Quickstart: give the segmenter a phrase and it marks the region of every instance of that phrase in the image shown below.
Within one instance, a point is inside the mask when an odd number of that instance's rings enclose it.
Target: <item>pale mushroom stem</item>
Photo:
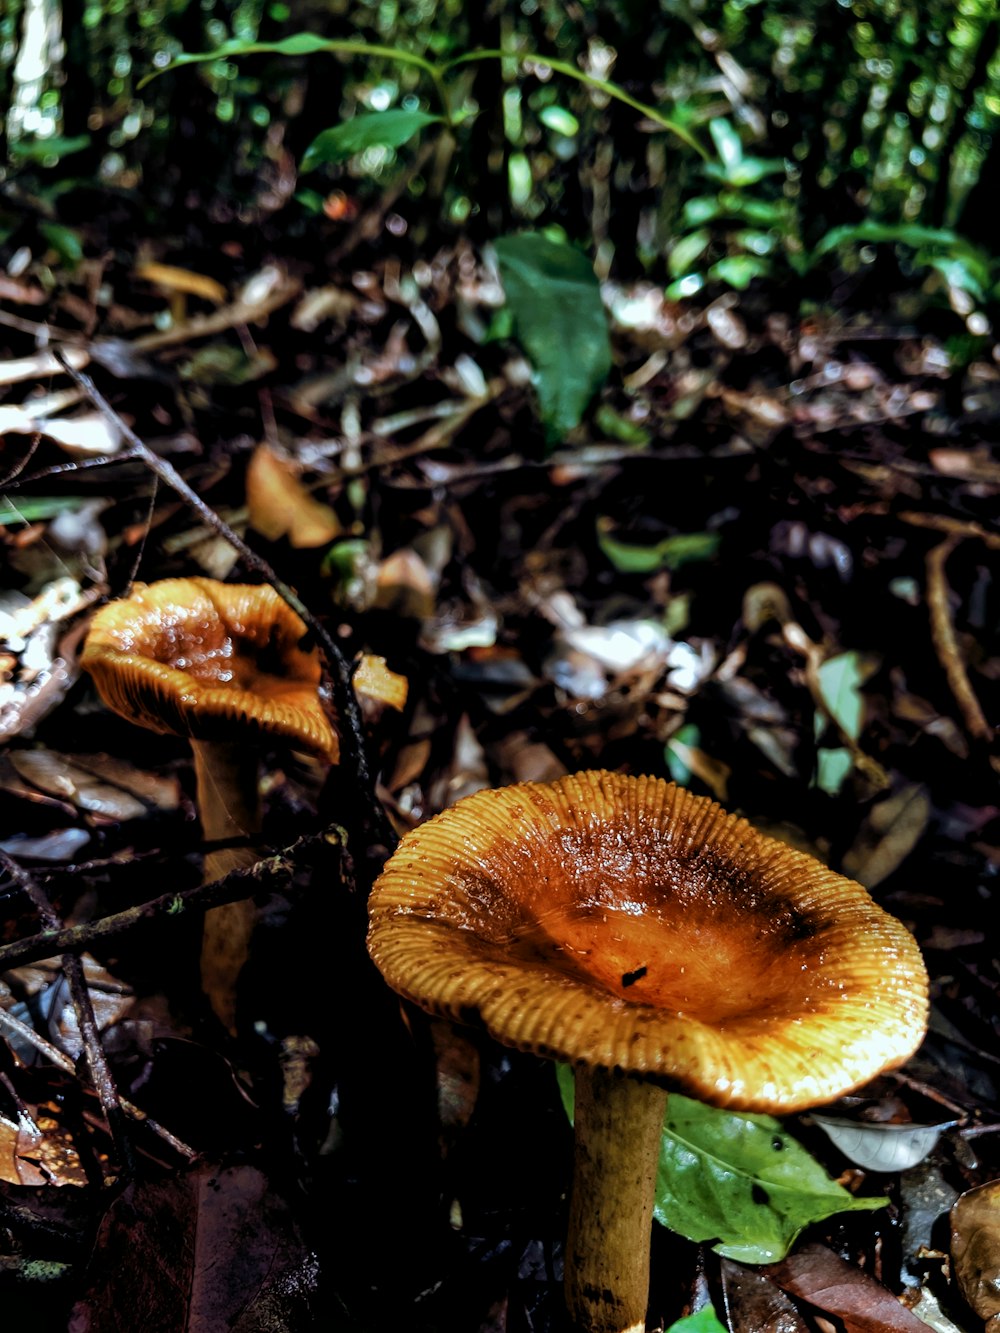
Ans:
[[[668,1093],[651,1083],[617,1075],[603,1069],[581,1067],[576,1070],[575,1124],[575,1163],[570,1203],[565,1272],[566,1301],[575,1333],[645,1333],[649,1289],[649,1271],[655,1180]]]
[[[222,742],[192,741],[199,815],[206,843],[258,835],[261,821],[258,788],[258,757],[256,747]],[[231,1033],[235,1032],[237,980],[248,956],[255,914],[254,904],[249,899],[213,908],[205,913],[201,955],[201,982],[214,1012]],[[254,863],[258,855],[252,846],[220,849],[206,854],[203,876],[206,883]]]

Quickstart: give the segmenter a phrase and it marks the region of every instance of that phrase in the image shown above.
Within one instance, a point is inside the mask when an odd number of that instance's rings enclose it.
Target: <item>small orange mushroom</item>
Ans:
[[[320,695],[322,668],[317,651],[304,647],[307,626],[270,586],[227,585],[207,578],[186,578],[134,586],[130,597],[107,604],[93,618],[81,658],[106,704],[127,719],[155,731],[188,737],[193,750],[199,814],[205,839],[211,843],[255,837],[260,831],[257,746],[267,737],[335,764],[339,758],[339,739]],[[237,902],[206,912],[202,952],[202,983],[216,1013],[231,1031],[235,1027],[235,982],[246,958],[254,916],[252,902]],[[257,853],[247,846],[210,851],[205,860],[206,883],[254,862]]]
[[[621,1333],[645,1329],[654,1184],[668,1089],[680,1090],[717,1106],[781,1115],[825,1103],[905,1061],[923,1039],[927,1010],[927,975],[917,946],[903,925],[880,909],[862,887],[728,814],[715,803],[660,780],[588,771],[547,784],[526,783],[473,794],[405,836],[374,888],[370,903],[369,952],[391,987],[432,1014],[481,1023],[501,1043],[576,1065],[575,1163],[566,1254],[566,1296],[573,1327],[583,1333]]]

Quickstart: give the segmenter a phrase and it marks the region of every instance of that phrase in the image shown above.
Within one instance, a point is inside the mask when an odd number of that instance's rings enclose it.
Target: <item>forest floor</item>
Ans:
[[[0,672],[4,1038],[0,1068],[0,1279],[9,1327],[109,1330],[123,1308],[140,1329],[393,1329],[523,1333],[555,1330],[571,1139],[550,1064],[399,1015],[365,960],[363,897],[391,842],[351,770],[276,751],[266,757],[264,844],[287,852],[277,876],[233,890],[257,894],[259,924],[241,985],[238,1040],[204,1011],[197,985],[198,912],[157,910],[90,939],[81,978],[33,946],[8,952],[46,927],[79,926],[200,885],[202,850],[188,746],[110,715],[78,661],[91,610],[136,582],[191,575],[257,583],[256,571],[131,449],[127,427],[296,591],[348,660],[376,653],[409,682],[406,709],[365,714],[377,801],[398,836],[475,789],[596,768],[674,778],[858,880],[917,936],[932,980],[931,1031],[913,1060],[827,1112],[842,1136],[859,1119],[874,1130],[857,1162],[808,1114],[784,1124],[853,1195],[888,1197],[885,1208],[846,1212],[808,1226],[784,1261],[756,1268],[656,1227],[651,1315],[657,1328],[710,1299],[730,1330],[907,1328],[976,1329],[995,1303],[1000,1223],[982,1224],[976,1268],[961,1290],[985,1292],[978,1318],[964,1302],[949,1253],[949,1210],[961,1193],[1000,1177],[1000,981],[992,926],[1000,836],[994,722],[1000,697],[999,368],[989,336],[971,342],[944,303],[803,313],[763,290],[677,306],[652,284],[604,285],[615,368],[582,427],[550,452],[536,417],[530,368],[513,343],[487,338],[502,292],[488,259],[462,242],[413,262],[331,270],[303,255],[251,254],[231,235],[214,245],[90,246],[74,273],[31,267],[0,282],[0,516],[5,565]],[[98,385],[105,411],[52,355],[55,347]],[[111,1083],[158,1126],[119,1121]],[[89,994],[109,1069],[93,1077],[97,1051],[81,996]]]

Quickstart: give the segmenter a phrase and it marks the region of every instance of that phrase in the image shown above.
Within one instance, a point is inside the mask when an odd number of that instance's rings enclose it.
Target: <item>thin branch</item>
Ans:
[[[907,524],[937,531],[958,537],[966,537],[978,539],[993,549],[1000,549],[1000,533],[990,531],[975,521],[962,519],[949,515],[931,512],[911,511],[903,511],[898,514],[899,519]]]
[[[328,838],[325,833],[310,835],[299,839],[288,848],[251,865],[228,873],[220,879],[179,892],[168,893],[83,925],[50,929],[0,947],[0,972],[60,954],[77,953],[153,919],[181,919],[191,912],[203,912],[213,907],[247,898],[262,889],[287,883],[305,852]]]
[[[251,548],[188,484],[171,464],[151,450],[108,403],[89,377],[73,367],[58,348],[53,354],[73,380],[86,394],[97,409],[127,439],[130,456],[140,459],[157,478],[177,493],[205,524],[236,550],[246,566],[272,587],[303,620],[323,650],[332,674],[334,703],[342,730],[343,757],[353,767],[358,779],[368,830],[373,839],[391,850],[395,846],[396,838],[384,809],[376,796],[363,733],[360,710],[351,684],[353,669],[332,637],[291,588],[280,578],[267,561]]]
[[[968,731],[977,740],[992,741],[993,730],[986,718],[969,680],[952,621],[949,603],[949,587],[945,571],[946,561],[963,537],[953,531],[945,540],[932,548],[926,555],[927,587],[927,601],[930,617],[932,642]]]
[[[0,1028],[4,1028],[19,1040],[29,1044],[59,1069],[71,1075],[77,1074],[73,1062],[67,1055],[49,1042],[32,1028],[7,1011],[0,1008]],[[179,1154],[189,1159],[195,1159],[197,1152],[125,1098],[120,1098],[121,1108],[130,1118],[146,1126]]]
[[[132,1174],[134,1164],[130,1140],[124,1126],[124,1115],[117,1089],[102,1044],[81,960],[73,952],[62,955],[61,963],[69,985],[71,998],[92,1080],[105,1115],[106,1121],[122,1165]],[[0,849],[0,863],[17,885],[27,894],[47,930],[57,932],[62,929],[62,922],[54,910],[46,893],[30,874],[5,852]]]

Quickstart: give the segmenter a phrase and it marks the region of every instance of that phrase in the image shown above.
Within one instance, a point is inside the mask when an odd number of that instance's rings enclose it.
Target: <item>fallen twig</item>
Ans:
[[[249,897],[260,889],[287,882],[305,851],[327,838],[327,834],[314,834],[299,839],[287,849],[262,859],[247,867],[232,871],[215,881],[177,892],[169,893],[83,925],[50,929],[0,947],[0,972],[60,954],[79,953],[96,943],[121,934],[144,922],[159,918],[181,918],[191,911],[204,912],[210,908]]]
[[[978,539],[992,549],[1000,549],[1000,533],[992,532],[973,520],[966,520],[943,514],[917,511],[902,511],[899,515],[900,520],[908,524],[937,531],[958,537],[966,537]]]
[[[960,533],[952,532],[944,541],[930,549],[926,557],[927,583],[927,601],[930,617],[932,642],[969,734],[977,740],[990,741],[994,732],[984,714],[969,680],[953,626],[949,604],[949,587],[945,572],[946,561],[962,539]]]
[[[105,1055],[81,961],[75,953],[65,953],[60,960],[69,985],[70,994],[92,1080],[121,1163],[131,1175],[133,1164],[131,1144],[123,1123],[124,1114],[116,1085]],[[30,899],[47,930],[57,932],[62,929],[62,922],[54,910],[46,893],[31,875],[4,851],[0,850],[0,864]]]
[[[55,1066],[68,1074],[74,1075],[76,1071],[72,1060],[63,1052],[49,1042],[32,1028],[0,1007],[0,1026],[22,1041],[31,1045]],[[127,1099],[120,1098],[121,1108],[129,1118],[145,1125],[178,1153],[189,1159],[195,1159],[197,1152]]]
[[[75,343],[63,349],[43,349],[30,356],[6,361],[0,369],[0,386],[53,375],[65,371],[75,378],[72,372],[82,370],[93,360],[100,360],[102,351],[118,345],[133,353],[150,352],[224,332],[238,325],[253,323],[265,318],[298,295],[302,285],[298,279],[285,278],[261,299],[248,301],[241,299],[208,314],[195,316],[166,330],[158,330],[129,341],[113,339],[97,339],[85,345]],[[63,331],[49,329],[47,325],[35,325],[35,329],[47,338],[68,337]],[[10,317],[2,321],[10,325]]]

